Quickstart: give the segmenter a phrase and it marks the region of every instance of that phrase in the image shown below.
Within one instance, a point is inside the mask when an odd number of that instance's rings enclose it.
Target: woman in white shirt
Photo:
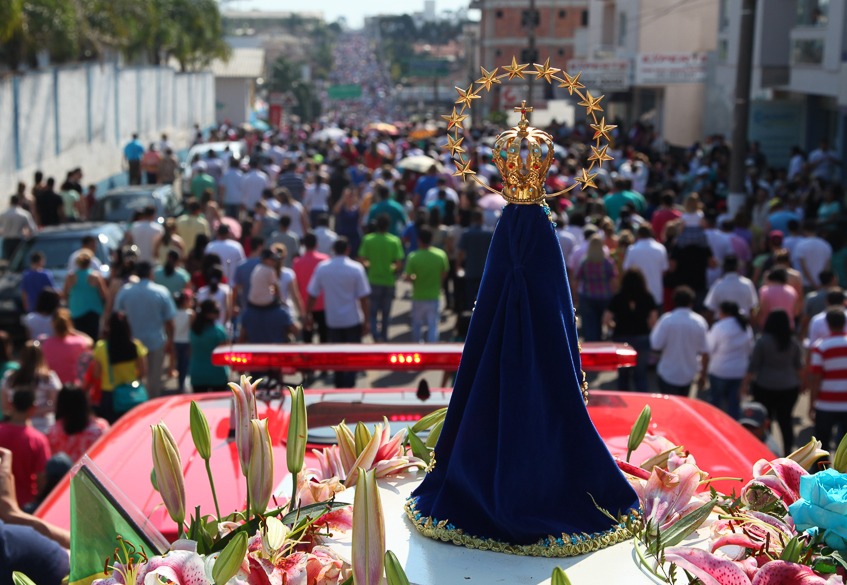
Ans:
[[[208,284],[200,288],[197,293],[196,302],[198,306],[205,300],[209,299],[216,300],[217,306],[222,309],[215,320],[226,329],[229,322],[232,316],[232,292],[230,286],[221,282],[223,278],[223,269],[219,266],[214,266],[210,270],[207,280]]]
[[[319,172],[314,175],[314,182],[308,186],[305,191],[303,203],[305,208],[309,212],[310,224],[314,226],[317,222],[318,217],[322,214],[328,214],[329,210],[328,202],[330,195],[330,187],[324,182],[324,178]]]
[[[302,319],[305,315],[304,306],[300,295],[295,273],[291,268],[284,266],[287,249],[281,244],[274,244],[271,249],[278,255],[279,259],[279,282],[278,280],[280,299],[283,304],[287,305],[293,317],[293,310],[296,309],[298,314]]]
[[[740,312],[738,305],[731,301],[724,301],[719,305],[718,319],[707,333],[708,359],[704,358],[703,363],[708,372],[709,382],[709,402],[715,406],[722,409],[735,419],[740,417],[740,388],[747,371],[754,342],[753,332],[746,318]]]

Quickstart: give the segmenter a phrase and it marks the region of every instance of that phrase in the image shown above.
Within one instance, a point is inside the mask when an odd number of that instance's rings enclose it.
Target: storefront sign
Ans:
[[[624,91],[630,88],[630,62],[626,60],[587,60],[573,59],[568,62],[567,71],[571,76],[581,73],[580,82],[588,88],[606,92]]]
[[[683,83],[701,83],[705,81],[706,77],[707,53],[643,53],[636,56],[635,81],[636,85],[661,85]]]

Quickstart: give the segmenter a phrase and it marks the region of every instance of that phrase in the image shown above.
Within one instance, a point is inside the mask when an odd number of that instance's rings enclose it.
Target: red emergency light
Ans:
[[[318,370],[351,371],[374,370],[409,371],[438,370],[445,371],[458,370],[464,344],[447,343],[443,344],[284,344],[236,344],[217,348],[212,355],[212,364],[220,366],[229,366],[236,370],[256,370],[278,368],[288,371]],[[599,342],[583,344],[581,357],[583,370],[592,372],[612,371],[622,367],[630,367],[636,365],[636,351],[626,344]]]

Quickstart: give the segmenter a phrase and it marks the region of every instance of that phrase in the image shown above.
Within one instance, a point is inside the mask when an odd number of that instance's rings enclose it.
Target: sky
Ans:
[[[364,17],[379,14],[411,13],[423,11],[424,0],[313,0],[307,3],[275,0],[226,0],[224,8],[228,10],[253,10],[286,11],[290,10],[299,11],[323,11],[326,20],[331,23],[342,16],[346,18],[348,25],[354,28],[362,27],[364,21]],[[456,9],[460,6],[466,6],[468,2],[461,0],[451,3],[446,0],[437,0],[436,5],[436,12],[448,8]]]

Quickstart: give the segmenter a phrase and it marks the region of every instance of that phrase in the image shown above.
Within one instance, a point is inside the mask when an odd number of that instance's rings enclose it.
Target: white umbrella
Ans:
[[[313,139],[321,141],[326,140],[337,140],[346,136],[347,135],[346,131],[340,128],[336,127],[327,127],[329,128],[324,128],[318,131],[313,134]]]
[[[440,162],[426,155],[418,155],[405,158],[398,162],[396,166],[400,169],[420,173],[426,173],[433,164],[440,173],[443,168]]]

